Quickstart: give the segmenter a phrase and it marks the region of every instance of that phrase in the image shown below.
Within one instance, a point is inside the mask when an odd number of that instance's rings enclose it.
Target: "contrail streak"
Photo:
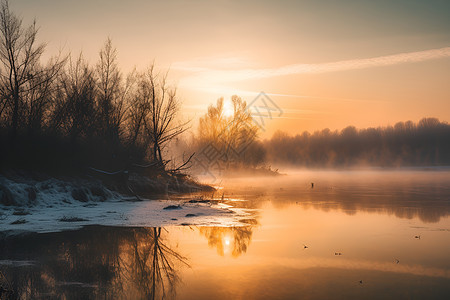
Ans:
[[[314,64],[294,64],[276,68],[248,69],[225,70],[206,68],[190,67],[194,74],[191,76],[185,77],[183,81],[186,83],[192,84],[197,81],[201,82],[205,84],[232,82],[281,76],[300,74],[314,74],[343,71],[395,65],[399,64],[420,62],[435,59],[450,57],[450,47],[414,52],[402,53],[392,55],[370,58],[346,60],[334,62]]]

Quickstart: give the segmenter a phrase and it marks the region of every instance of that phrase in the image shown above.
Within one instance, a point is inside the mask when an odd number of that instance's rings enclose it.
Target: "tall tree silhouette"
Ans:
[[[117,63],[117,50],[112,46],[112,42],[109,37],[99,53],[99,60],[96,66],[96,70],[95,74],[97,79],[98,98],[97,103],[99,116],[101,124],[101,134],[111,141],[119,136],[122,122],[123,122],[126,109],[125,97],[127,93],[127,85],[123,86],[122,81],[122,76]]]
[[[19,125],[19,120],[26,116],[28,110],[29,126],[33,125],[42,118],[44,110],[48,100],[47,95],[50,90],[50,86],[64,65],[65,59],[56,58],[50,61],[47,66],[40,65],[40,60],[45,48],[45,44],[37,44],[36,39],[38,31],[35,21],[28,27],[24,28],[20,18],[10,12],[8,1],[3,0],[0,5],[0,95],[2,99],[0,103],[0,114],[7,112],[7,121],[10,125],[12,138],[15,139]]]
[[[162,150],[167,142],[178,136],[186,130],[187,122],[183,123],[177,122],[176,118],[180,107],[175,88],[170,86],[167,82],[167,74],[161,74],[156,72],[153,64],[146,71],[138,74],[136,88],[130,106],[131,141],[134,143],[140,138],[145,142],[151,142],[150,158],[162,166],[166,166],[162,154]]]

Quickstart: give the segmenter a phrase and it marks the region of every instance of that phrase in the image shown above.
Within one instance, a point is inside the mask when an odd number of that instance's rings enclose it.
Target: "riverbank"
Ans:
[[[202,193],[211,195],[214,190],[211,186],[201,184],[184,175],[151,178],[134,173],[128,174],[125,184],[119,180],[110,179],[106,180],[91,176],[77,177],[52,177],[44,174],[15,171],[0,173],[0,223],[3,232],[15,233],[24,231],[39,232],[49,232],[76,229],[89,225],[124,226],[131,227],[139,226],[148,227],[155,227],[173,225],[232,226],[240,226],[239,220],[245,219],[246,212],[238,210],[211,197],[198,198]]]

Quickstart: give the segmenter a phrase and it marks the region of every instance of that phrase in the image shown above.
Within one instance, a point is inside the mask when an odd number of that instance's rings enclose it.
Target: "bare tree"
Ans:
[[[217,99],[216,106],[210,105],[207,112],[204,117],[200,118],[197,139],[198,147],[203,148],[210,145],[219,152],[220,159],[226,163],[233,162],[244,163],[249,162],[248,157],[245,152],[256,140],[258,131],[258,127],[252,122],[252,117],[247,108],[246,102],[237,96],[232,96],[231,100],[233,108],[233,114],[227,117],[224,112],[224,98]]]
[[[218,98],[216,105],[210,105],[207,112],[204,117],[200,117],[197,139],[202,143],[210,143],[208,142],[218,143],[219,135],[226,130],[226,126],[229,121],[227,121],[224,115],[224,98]]]
[[[122,86],[122,77],[117,64],[117,50],[112,45],[111,39],[108,38],[99,54],[100,58],[99,62],[97,63],[96,70],[98,94],[98,111],[101,122],[102,134],[111,140],[115,137],[118,137],[121,125],[124,118],[125,110],[125,97],[127,90],[127,86]]]
[[[176,94],[176,88],[168,86],[167,79],[167,73],[162,75],[155,72],[154,64],[145,71],[145,72],[138,74],[137,89],[134,95],[130,110],[130,122],[132,134],[132,142],[135,142],[140,135],[146,141],[151,142],[151,151],[150,155],[152,160],[165,167],[165,162],[162,156],[162,150],[167,142],[173,139],[185,131],[187,123],[177,123],[176,117],[179,110],[179,103]]]
[[[24,115],[28,129],[30,133],[41,130],[43,126],[49,125],[49,117],[52,107],[55,102],[55,96],[58,88],[57,81],[58,74],[62,72],[66,59],[54,58],[56,59],[51,60],[46,67],[40,67],[40,69],[45,69],[41,72],[36,72],[38,73],[29,80],[29,89],[24,91],[23,97],[24,107]]]
[[[45,48],[45,44],[37,44],[36,39],[38,31],[35,20],[28,28],[23,28],[22,24],[22,20],[10,12],[8,0],[2,0],[0,6],[0,82],[1,86],[0,90],[2,101],[0,104],[0,113],[8,112],[7,118],[11,125],[11,133],[13,138],[16,136],[19,125],[19,119],[24,116],[28,115],[29,119],[29,124],[40,122],[47,104],[48,95],[51,85],[64,65],[65,59],[56,58],[46,66],[40,65],[40,60]]]
[[[172,298],[175,296],[176,286],[180,279],[176,267],[179,265],[189,266],[187,259],[166,245],[162,236],[162,232],[161,228],[145,228],[142,230],[136,230],[134,236],[129,244],[128,255],[131,259],[123,263],[123,267],[128,274],[131,280],[142,292],[146,299],[161,299]]]
[[[138,144],[147,145],[149,141],[145,139],[145,120],[150,113],[150,107],[151,89],[145,80],[141,79],[142,75],[136,73],[128,77],[133,78],[129,80],[134,82],[129,100],[128,123],[127,121],[128,126],[129,138],[131,144],[135,146]]]
[[[95,101],[95,85],[94,70],[88,65],[80,54],[78,58],[74,61],[70,57],[68,70],[60,76],[57,99],[53,113],[52,122],[52,129],[59,128],[73,140],[77,139],[80,136],[91,136],[98,125],[96,116]]]

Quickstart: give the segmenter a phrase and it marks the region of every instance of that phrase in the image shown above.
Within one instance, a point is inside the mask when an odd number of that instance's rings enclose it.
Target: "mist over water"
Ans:
[[[222,184],[226,186],[224,193],[228,190],[234,195],[248,199],[254,199],[259,204],[269,200],[275,206],[287,206],[294,203],[303,207],[325,210],[338,210],[351,215],[361,211],[385,214],[393,214],[398,217],[411,219],[417,218],[425,222],[438,222],[440,218],[448,216],[450,209],[450,168],[415,168],[390,169],[386,170],[381,169],[325,170],[297,169],[290,168],[284,175],[272,177],[236,178],[223,179]]]

